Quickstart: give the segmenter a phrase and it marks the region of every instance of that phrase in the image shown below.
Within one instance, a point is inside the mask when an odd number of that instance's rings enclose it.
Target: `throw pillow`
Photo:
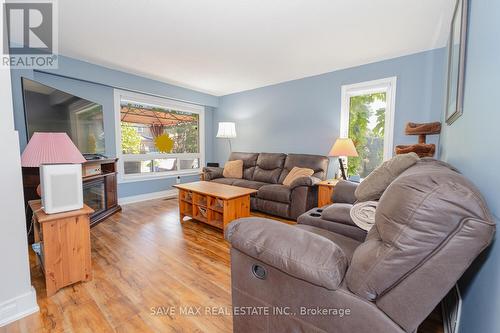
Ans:
[[[314,170],[307,168],[305,168],[293,167],[291,171],[288,174],[283,181],[283,185],[287,186],[291,185],[293,181],[301,177],[308,177],[313,175],[314,174]]]
[[[369,174],[360,184],[355,191],[355,195],[358,201],[379,200],[385,190],[390,184],[395,179],[404,171],[416,163],[419,159],[418,155],[412,152],[412,153],[397,155],[391,159],[383,163]]]
[[[241,160],[234,160],[232,161],[228,161],[225,165],[223,171],[223,177],[228,178],[236,178],[241,179],[243,176],[243,161]]]

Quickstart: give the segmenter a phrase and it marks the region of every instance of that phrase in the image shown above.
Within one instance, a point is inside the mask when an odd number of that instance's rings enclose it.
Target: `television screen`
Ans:
[[[84,154],[105,153],[105,147],[103,117],[103,112],[102,105],[96,103],[25,78],[22,79],[24,101],[25,117],[27,129],[28,139],[30,139],[34,132],[66,132],[83,155]]]

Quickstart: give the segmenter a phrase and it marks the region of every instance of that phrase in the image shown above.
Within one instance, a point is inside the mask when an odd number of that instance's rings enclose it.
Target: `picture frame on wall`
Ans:
[[[468,0],[457,0],[450,27],[450,35],[448,41],[448,60],[447,73],[446,116],[445,118],[447,125],[450,125],[462,115],[463,111],[464,84],[465,74],[465,63],[467,35],[468,7]]]

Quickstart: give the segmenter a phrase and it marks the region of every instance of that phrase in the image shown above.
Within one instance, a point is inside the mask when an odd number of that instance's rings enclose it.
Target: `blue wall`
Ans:
[[[116,156],[115,127],[113,97],[113,87],[152,94],[204,105],[206,112],[205,122],[206,160],[224,162],[228,153],[227,141],[215,138],[218,122],[234,120],[237,124],[238,138],[234,139],[233,150],[293,152],[325,155],[339,132],[341,95],[340,90],[341,85],[394,76],[398,76],[396,104],[395,144],[415,142],[415,138],[403,136],[404,124],[408,121],[429,121],[438,119],[442,109],[444,50],[439,49],[416,54],[283,83],[235,94],[218,97],[156,81],[65,57],[60,57],[58,69],[47,73],[28,70],[12,70],[12,82],[16,129],[20,132],[22,150],[26,144],[26,138],[21,83],[21,77],[26,77],[96,102],[103,105],[107,155]],[[119,196],[123,197],[170,189],[175,178],[161,180],[123,183],[119,185]],[[197,180],[196,176],[182,177],[183,182]]]
[[[498,223],[500,215],[500,167],[500,155],[498,145],[500,141],[499,129],[500,119],[500,109],[497,97],[500,84],[500,45],[499,41],[500,29],[500,2],[492,0],[471,0],[470,4],[464,103],[464,114],[450,126],[444,126],[441,142],[441,158],[455,166],[479,187]],[[500,245],[498,240],[466,274],[460,284],[463,300],[462,319],[460,333],[479,332],[500,332]]]
[[[218,97],[126,73],[65,57],[59,56],[59,69],[47,71],[47,73],[30,70],[11,70],[15,126],[19,132],[21,148],[23,150],[27,142],[21,84],[21,78],[25,77],[101,104],[103,105],[106,148],[106,154],[111,157],[116,156],[115,125],[113,87],[122,89],[147,93],[188,102],[205,106],[205,124],[206,158],[209,162],[213,157],[213,117],[215,109],[220,101]],[[175,182],[175,178],[118,184],[119,197],[123,197],[166,190],[170,189]],[[183,176],[180,181],[185,182],[197,180],[198,176]]]
[[[340,132],[341,86],[365,81],[397,76],[397,83],[394,144],[415,143],[417,138],[403,135],[405,123],[409,121],[423,122],[440,120],[443,107],[444,48],[378,62],[269,86],[222,97],[214,119],[214,128],[221,121],[236,121],[238,137],[232,141],[234,151],[277,152],[290,152],[319,154],[326,155]],[[227,159],[229,149],[226,140],[214,139],[216,161],[223,162]]]

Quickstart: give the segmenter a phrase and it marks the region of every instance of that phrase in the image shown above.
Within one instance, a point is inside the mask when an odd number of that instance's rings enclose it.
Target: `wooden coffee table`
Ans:
[[[181,223],[186,215],[198,221],[217,227],[224,230],[226,225],[238,218],[250,216],[250,194],[257,192],[257,190],[240,187],[205,181],[173,185],[179,190],[179,211]]]

